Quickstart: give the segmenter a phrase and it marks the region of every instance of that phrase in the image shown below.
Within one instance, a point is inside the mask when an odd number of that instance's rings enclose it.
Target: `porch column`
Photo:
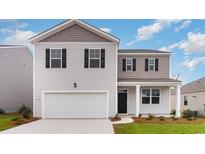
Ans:
[[[140,104],[140,85],[136,85],[136,117],[139,117],[140,108],[139,110]]]
[[[181,117],[180,113],[180,109],[181,95],[181,85],[177,85],[176,90],[176,112],[175,117],[180,118]]]

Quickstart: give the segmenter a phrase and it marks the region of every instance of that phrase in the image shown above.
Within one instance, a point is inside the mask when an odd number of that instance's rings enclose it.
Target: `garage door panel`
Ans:
[[[107,118],[107,93],[46,93],[44,97],[44,118]]]

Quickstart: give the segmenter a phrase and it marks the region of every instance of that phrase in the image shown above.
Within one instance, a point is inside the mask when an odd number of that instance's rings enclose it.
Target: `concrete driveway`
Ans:
[[[26,124],[0,132],[2,134],[112,134],[114,133],[111,121],[110,120],[102,119],[49,119],[47,120],[40,120],[36,121]]]

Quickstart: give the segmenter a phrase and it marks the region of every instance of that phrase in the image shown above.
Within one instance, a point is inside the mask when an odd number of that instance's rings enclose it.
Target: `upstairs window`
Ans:
[[[145,58],[145,71],[149,71],[153,72],[154,71],[158,71],[159,69],[159,59],[157,58]]]
[[[67,64],[67,49],[65,48],[46,48],[45,53],[45,68],[66,68]]]
[[[187,106],[188,104],[188,96],[186,94],[184,97],[184,105]]]
[[[126,71],[132,71],[133,63],[131,62],[133,62],[132,58],[126,58]]]
[[[50,57],[51,68],[61,68],[62,64],[62,49],[50,49],[50,55],[51,59]]]
[[[100,68],[100,61],[101,57],[100,53],[100,49],[89,49],[89,61],[90,59],[89,64],[90,68]]]
[[[149,66],[148,65],[149,71],[154,71],[155,69],[155,59],[153,58],[149,58],[148,64]]]

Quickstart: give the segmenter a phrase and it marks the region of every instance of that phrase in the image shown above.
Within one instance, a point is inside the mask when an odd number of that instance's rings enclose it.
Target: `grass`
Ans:
[[[24,119],[21,115],[22,114],[16,113],[11,113],[7,114],[0,114],[0,131],[2,131],[16,126],[30,122],[35,120],[37,119],[32,118],[28,119]]]
[[[170,118],[166,118],[162,121],[161,122],[159,118],[155,118],[152,120],[148,120],[141,118],[135,119],[134,117],[134,122],[129,124],[126,124],[114,125],[114,129],[116,134],[205,134],[205,119],[202,119],[198,118],[192,121],[189,121],[185,119],[182,119],[174,120]]]

